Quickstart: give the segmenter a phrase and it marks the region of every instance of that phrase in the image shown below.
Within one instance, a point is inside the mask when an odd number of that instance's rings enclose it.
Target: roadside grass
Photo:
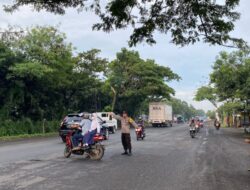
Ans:
[[[19,140],[32,138],[43,137],[50,137],[58,135],[58,132],[49,132],[51,133],[46,133],[42,134],[44,133],[29,134],[25,134],[10,136],[4,136],[0,137],[0,141],[8,141]]]

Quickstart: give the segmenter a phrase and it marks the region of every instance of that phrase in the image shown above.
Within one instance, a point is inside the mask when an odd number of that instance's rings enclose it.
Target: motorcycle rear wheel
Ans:
[[[95,147],[90,150],[89,155],[90,159],[93,160],[101,160],[104,155],[104,147],[101,145],[95,145]]]
[[[71,147],[65,146],[64,152],[64,156],[65,158],[69,158],[71,155],[72,151]]]
[[[190,132],[190,134],[191,138],[195,138],[195,133],[194,132]]]

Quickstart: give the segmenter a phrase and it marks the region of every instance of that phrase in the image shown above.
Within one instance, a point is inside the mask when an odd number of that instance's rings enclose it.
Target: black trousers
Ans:
[[[122,144],[125,151],[126,153],[128,149],[130,153],[131,153],[132,148],[131,143],[131,139],[130,134],[124,133],[122,133],[121,136]]]

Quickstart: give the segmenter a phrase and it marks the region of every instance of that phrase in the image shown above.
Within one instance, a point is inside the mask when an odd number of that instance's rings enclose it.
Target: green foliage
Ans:
[[[186,119],[190,119],[191,117],[200,116],[204,116],[205,114],[203,110],[199,110],[195,109],[192,105],[190,105],[186,102],[179,99],[173,98],[172,97],[170,103],[172,104],[173,112],[174,115],[181,115]]]
[[[85,52],[75,53],[71,44],[67,42],[64,34],[52,27],[36,27],[26,31],[23,35],[12,38],[6,38],[12,40],[0,42],[0,73],[1,77],[0,84],[0,115],[3,120],[3,124],[0,130],[2,135],[32,134],[41,132],[41,122],[44,118],[57,127],[45,127],[45,132],[52,132],[56,130],[58,126],[51,121],[60,120],[66,113],[83,111],[92,112],[105,110],[110,112],[112,108],[112,97],[114,92],[110,89],[113,87],[117,93],[117,98],[116,111],[128,110],[132,114],[139,112],[139,110],[147,105],[150,98],[155,96],[169,99],[174,92],[166,83],[172,80],[179,80],[179,76],[171,71],[168,67],[164,67],[156,64],[153,60],[144,60],[140,58],[139,53],[125,49],[118,53],[116,59],[108,63],[107,59],[99,57],[100,50],[94,49]]]
[[[134,115],[138,110],[141,104],[150,96],[161,96],[165,98],[170,98],[170,94],[174,94],[174,90],[165,83],[172,80],[179,80],[179,76],[171,71],[170,68],[157,65],[153,60],[145,60],[141,59],[138,52],[128,50],[124,48],[117,54],[117,58],[109,64],[109,70],[107,73],[107,81],[108,85],[113,87],[117,94],[117,102],[115,111],[121,112],[123,110],[127,110],[130,114]]]
[[[215,111],[208,110],[206,114],[210,119],[215,119],[216,113],[215,115]]]
[[[11,73],[9,76],[9,78],[11,77],[28,78],[32,79],[34,78],[38,78],[40,79],[50,72],[54,71],[47,66],[48,65],[43,65],[39,63],[35,62],[29,62],[27,63],[20,63],[13,66],[8,69],[12,72]]]
[[[17,121],[7,120],[1,122],[0,131],[0,137],[3,136],[9,136],[27,134],[35,134],[42,133],[43,131],[43,121],[31,121],[31,119],[27,118],[26,118]],[[59,121],[45,121],[44,125],[45,129],[45,133],[57,132],[58,131]]]
[[[249,50],[239,51],[229,53],[225,52],[221,52],[217,58],[213,66],[213,70],[210,76],[210,86],[204,86],[198,89],[196,96],[196,100],[199,101],[206,99],[210,101],[216,106],[216,101],[223,102],[222,106],[220,106],[218,111],[221,113],[225,112],[226,113],[231,114],[235,112],[244,110],[248,110],[250,95],[250,63]]]
[[[215,107],[217,107],[216,100],[216,96],[214,90],[215,89],[210,86],[203,86],[199,88],[198,89],[197,91],[194,99],[197,101],[201,101],[206,100],[210,101]]]
[[[115,29],[122,29],[128,27],[132,27],[133,31],[130,37],[129,43],[131,46],[143,41],[145,41],[150,44],[156,43],[154,36],[155,31],[171,35],[171,41],[175,44],[185,46],[183,45],[192,44],[201,41],[211,44],[217,44],[222,45],[242,47],[246,45],[244,41],[230,36],[230,32],[234,30],[234,22],[239,19],[240,14],[234,10],[241,0],[227,0],[220,2],[205,0],[200,1],[196,0],[175,0],[161,1],[115,0],[105,2],[101,2],[98,0],[61,0],[53,1],[41,0],[37,1],[15,0],[13,4],[9,6],[5,6],[6,11],[12,11],[16,10],[21,6],[28,5],[39,11],[44,10],[58,14],[65,14],[65,10],[68,8],[76,8],[79,10],[91,10],[100,17],[101,22],[94,24],[93,28],[99,30],[109,32]]]
[[[85,52],[81,52],[74,56],[73,51],[74,49],[70,43],[66,42],[65,34],[59,32],[56,28],[50,27],[36,27],[26,31],[24,35],[13,38],[10,42],[2,41],[0,44],[0,114],[4,118],[19,119],[24,118],[31,118],[32,121],[41,120],[45,118],[49,120],[61,119],[63,115],[69,112],[84,110],[85,111],[91,111],[100,110],[109,103],[108,96],[102,86],[104,82],[99,79],[100,74],[105,72],[107,68],[107,60],[98,57],[99,51],[95,49]]]

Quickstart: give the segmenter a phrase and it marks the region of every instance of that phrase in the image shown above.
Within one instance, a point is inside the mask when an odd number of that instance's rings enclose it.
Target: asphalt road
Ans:
[[[120,155],[122,151],[119,131],[114,135],[110,135],[110,140],[105,142],[106,150],[104,157],[102,161],[91,161],[79,156],[73,156],[68,159],[63,157],[64,144],[57,138],[39,139],[0,145],[0,190],[14,190],[18,189],[33,190],[46,190],[50,189],[59,190],[149,190],[250,190],[250,172],[246,170],[250,167],[250,145],[243,142],[241,133],[234,129],[223,129],[217,132],[212,128],[203,128],[195,139],[191,139],[188,133],[188,127],[183,125],[179,125],[171,128],[153,128],[147,129],[147,136],[145,140],[136,142],[133,130],[132,133],[133,156],[129,157]]]

